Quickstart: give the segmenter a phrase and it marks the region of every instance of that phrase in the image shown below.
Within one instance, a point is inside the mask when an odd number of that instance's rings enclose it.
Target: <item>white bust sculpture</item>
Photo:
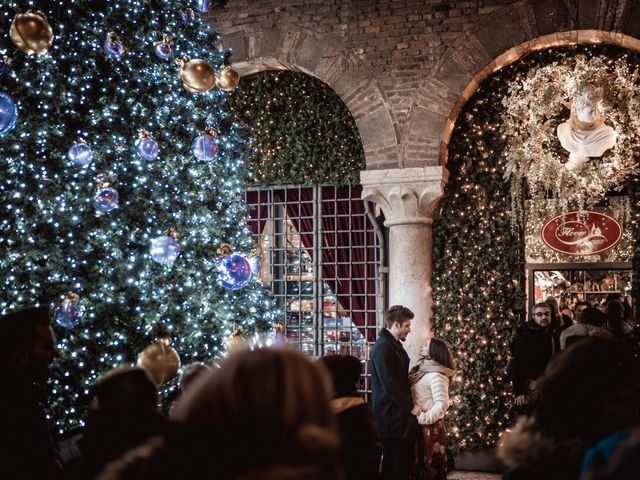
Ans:
[[[570,120],[559,125],[557,129],[557,134],[563,148],[570,153],[568,162],[564,165],[569,169],[573,170],[587,163],[590,157],[600,157],[608,150],[615,146],[617,139],[617,134],[612,127],[606,125],[598,112],[598,107],[602,97],[593,86],[587,85],[579,89],[572,100]]]

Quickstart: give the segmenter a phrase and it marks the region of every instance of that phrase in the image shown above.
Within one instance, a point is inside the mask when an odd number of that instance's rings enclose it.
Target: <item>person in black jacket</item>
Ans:
[[[389,308],[384,317],[385,328],[381,330],[370,356],[372,389],[372,403],[373,411],[378,423],[383,442],[383,457],[380,476],[384,479],[404,480],[409,478],[415,455],[415,444],[417,432],[417,417],[421,410],[412,400],[408,375],[409,365],[409,358],[401,343],[407,339],[414,313],[406,307],[398,305]]]
[[[49,366],[58,355],[53,331],[50,325],[49,310],[45,307],[33,307],[8,314],[0,318],[0,374],[5,388],[0,396],[0,426],[2,433],[0,444],[0,479],[40,479],[54,480],[62,477],[62,464],[53,446],[43,406],[46,400],[46,395],[43,387],[50,375]]]
[[[519,331],[513,346],[511,369],[515,400],[515,405],[519,407],[526,407],[530,402],[530,395],[535,388],[537,379],[544,371],[550,360],[559,349],[559,338],[557,332],[552,325],[552,311],[547,303],[541,302],[534,305],[532,317]]]
[[[341,444],[339,459],[347,480],[363,480],[379,478],[379,472],[382,449],[381,439],[370,406],[358,393],[357,386],[362,370],[362,364],[358,358],[348,355],[331,355],[319,358],[318,362],[327,369],[332,379],[334,395],[330,405],[338,421]]]

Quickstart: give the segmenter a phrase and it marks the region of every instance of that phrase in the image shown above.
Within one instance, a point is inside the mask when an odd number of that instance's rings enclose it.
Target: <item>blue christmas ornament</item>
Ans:
[[[169,42],[165,39],[164,41],[156,42],[154,45],[153,50],[157,57],[165,61],[170,59],[172,55],[172,50]]]
[[[96,210],[104,213],[108,213],[114,209],[118,206],[119,196],[117,191],[111,187],[105,182],[100,184],[94,197],[94,203]]]
[[[173,263],[180,253],[180,247],[177,241],[177,235],[174,231],[170,230],[167,234],[156,238],[151,241],[150,250],[150,254],[154,261],[163,264],[169,264]]]
[[[143,130],[139,133],[139,137],[135,144],[138,155],[143,159],[149,161],[153,161],[157,159],[159,154],[159,148],[157,143],[152,137],[150,133]]]
[[[79,322],[81,317],[81,312],[80,308],[76,305],[72,303],[68,303],[68,304],[61,306],[57,313],[56,318],[56,322],[60,325],[66,328],[72,328],[76,326]]]
[[[56,314],[56,322],[60,325],[66,328],[73,328],[79,323],[82,316],[82,311],[79,307],[78,304],[80,297],[76,294],[70,291],[66,296]]]
[[[17,123],[17,108],[11,96],[4,92],[0,92],[0,136],[8,133],[14,129]]]
[[[116,33],[112,32],[108,34],[107,39],[104,44],[104,50],[107,55],[113,58],[118,59],[123,55],[124,51],[124,47]]]
[[[230,254],[224,256],[218,260],[217,264],[218,278],[223,287],[233,290],[238,290],[245,286],[251,278],[251,268],[248,261],[244,256],[237,254]]]
[[[195,139],[192,144],[192,154],[199,160],[203,160],[205,161],[212,160],[216,154],[217,150],[216,139],[216,132],[212,129],[207,129],[204,133]]]
[[[79,166],[85,166],[89,164],[92,160],[93,152],[90,146],[85,143],[84,140],[80,139],[69,149],[68,155],[70,159],[72,164]]]

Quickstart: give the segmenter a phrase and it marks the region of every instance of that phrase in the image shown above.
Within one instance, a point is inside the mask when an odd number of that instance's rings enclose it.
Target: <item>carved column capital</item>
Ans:
[[[363,187],[362,196],[364,200],[371,201],[380,206],[385,216],[385,226],[390,227],[395,225],[420,224],[431,224],[440,199],[443,197],[448,175],[448,171],[442,166],[432,167],[361,171],[361,183]]]

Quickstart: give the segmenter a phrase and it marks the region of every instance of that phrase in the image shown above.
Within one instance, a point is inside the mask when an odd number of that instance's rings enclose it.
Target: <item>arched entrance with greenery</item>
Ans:
[[[511,384],[508,372],[509,346],[525,314],[524,232],[521,225],[513,227],[510,185],[504,178],[507,159],[505,155],[510,135],[526,134],[509,130],[505,118],[514,84],[524,80],[539,68],[559,61],[561,57],[581,54],[589,56],[604,55],[613,59],[624,58],[632,65],[638,65],[640,55],[612,46],[592,45],[567,47],[533,52],[487,77],[460,111],[448,145],[448,160],[449,180],[438,218],[434,225],[433,277],[435,334],[451,343],[460,371],[452,391],[453,400],[448,417],[451,446],[461,450],[491,447],[497,443],[500,432],[513,422]],[[637,181],[631,180],[625,186],[631,198],[635,244],[634,251],[634,301],[637,309],[640,248],[638,231],[639,201]],[[562,148],[553,143],[548,149]],[[550,115],[549,122],[560,121]]]

